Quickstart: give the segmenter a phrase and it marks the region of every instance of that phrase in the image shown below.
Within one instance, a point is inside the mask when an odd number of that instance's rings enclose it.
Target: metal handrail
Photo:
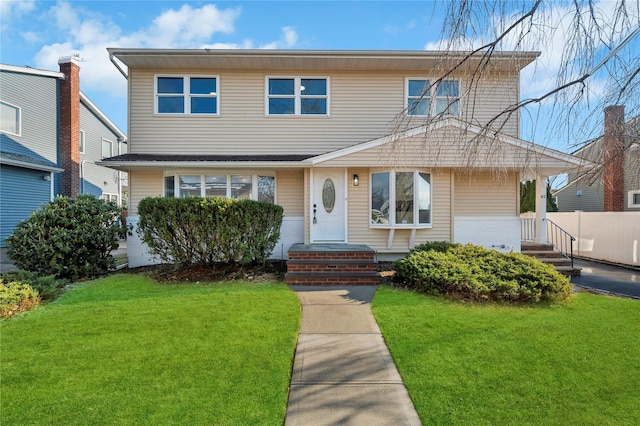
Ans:
[[[577,239],[574,237],[561,227],[549,219],[544,219],[547,223],[547,238],[550,243],[564,255],[570,258],[572,269],[574,265],[573,248],[573,242]]]

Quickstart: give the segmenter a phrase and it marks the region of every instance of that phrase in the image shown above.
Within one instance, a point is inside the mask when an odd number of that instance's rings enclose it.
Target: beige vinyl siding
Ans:
[[[486,173],[456,174],[454,181],[455,186],[454,207],[454,216],[518,216],[518,176],[514,173],[510,173],[502,178]]]
[[[147,170],[141,171],[138,170],[129,172],[129,186],[130,190],[129,197],[129,207],[128,214],[135,217],[137,214],[137,207],[140,200],[146,197],[161,196],[163,195],[163,175],[162,170]]]
[[[329,160],[322,163],[325,167],[356,166],[389,166],[398,168],[433,167],[494,167],[498,169],[506,168],[533,169],[544,167],[566,168],[566,163],[560,160],[549,156],[538,154],[523,148],[487,138],[473,138],[473,133],[454,127],[446,127],[421,135],[413,136]]]
[[[276,175],[276,183],[277,203],[283,207],[285,216],[294,217],[300,217],[304,216],[304,171],[302,170],[279,171]]]
[[[390,229],[384,229],[370,228],[369,188],[370,176],[370,168],[350,168],[347,174],[350,178],[355,172],[359,175],[360,185],[356,188],[349,182],[348,189],[348,237],[349,243],[358,244],[365,244],[379,252],[403,252],[409,250],[411,230],[405,229],[395,229],[393,243],[391,249],[387,245]],[[450,170],[432,172],[432,215],[432,229],[417,229],[413,244],[417,245],[427,241],[433,241],[452,240],[452,234],[451,225]]]
[[[171,73],[178,75],[206,74],[219,76],[220,116],[171,116],[154,114],[154,70],[131,69],[129,77],[130,87],[130,102],[129,153],[181,154],[188,153],[213,154],[320,154],[380,137],[393,132],[392,121],[405,107],[405,77],[416,77],[415,72],[373,72],[307,73],[280,71],[276,73],[268,72],[212,70],[208,73],[180,70]],[[265,76],[309,76],[329,78],[330,116],[265,116]],[[497,78],[489,78],[479,85],[478,92],[485,97],[470,104],[474,92],[465,92],[463,78],[461,92],[465,105],[473,105],[473,122],[485,122],[510,103],[517,90],[517,77],[508,76]],[[517,117],[514,116],[504,131],[517,137]],[[410,125],[417,126],[423,123],[414,120]],[[467,119],[471,117],[462,113],[460,118]],[[463,105],[460,111],[467,111]]]

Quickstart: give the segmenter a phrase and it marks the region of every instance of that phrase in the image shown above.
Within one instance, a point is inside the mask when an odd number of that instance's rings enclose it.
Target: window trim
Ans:
[[[628,208],[640,208],[640,203],[635,203],[633,202],[634,198],[634,195],[640,195],[640,190],[631,190],[629,191],[628,192]]]
[[[85,154],[86,148],[86,136],[85,131],[81,129],[80,132],[79,149],[79,153],[81,154]]]
[[[409,170],[391,169],[381,169],[379,170],[370,171],[369,176],[369,191],[368,195],[369,201],[368,221],[370,229],[429,229],[433,228],[433,173],[427,170],[413,169]],[[416,221],[419,221],[419,202],[415,202],[419,197],[419,173],[428,174],[430,179],[429,185],[430,217],[430,223],[423,223],[399,224],[395,223],[395,209],[389,208],[389,223],[379,224],[373,223],[371,219],[372,205],[372,184],[374,174],[385,173],[389,173],[389,206],[395,205],[396,189],[396,173],[401,172],[410,172],[414,174],[413,185],[414,185],[413,214]]]
[[[272,177],[274,182],[274,199],[273,204],[277,204],[277,191],[276,172],[272,172],[256,173],[255,171],[241,170],[227,171],[229,170],[221,171],[215,170],[195,171],[186,169],[186,170],[171,171],[163,173],[163,189],[162,194],[166,198],[166,178],[173,177],[174,185],[174,193],[173,198],[181,198],[180,193],[180,175],[187,175],[191,176],[200,175],[201,197],[206,197],[205,176],[226,176],[226,186],[227,184],[225,199],[231,199],[231,176],[251,176],[252,192],[252,200],[258,201],[258,181],[259,177]]]
[[[405,116],[421,118],[424,117],[435,117],[439,115],[435,113],[437,109],[436,105],[437,99],[442,98],[437,96],[438,87],[442,82],[454,81],[458,83],[458,94],[457,101],[458,103],[457,114],[441,114],[445,117],[460,117],[460,106],[462,99],[462,95],[460,94],[460,90],[462,83],[460,78],[455,78],[445,79],[436,84],[434,84],[439,79],[430,77],[405,77],[405,87],[404,98]],[[430,89],[429,100],[430,102],[428,115],[410,114],[409,111],[410,104],[409,103],[409,82],[417,80],[427,80],[431,82],[434,82]],[[411,97],[415,99],[415,96]]]
[[[22,126],[22,108],[18,106],[2,100],[0,100],[0,103],[16,109],[17,113],[16,126],[17,124],[17,131],[16,133],[8,131],[6,131],[0,128],[0,132],[11,135],[17,136],[21,136]]]
[[[154,116],[175,116],[204,117],[216,117],[220,116],[220,91],[221,83],[219,75],[183,74],[154,74]],[[180,95],[183,97],[184,109],[185,112],[179,113],[162,113],[158,111],[158,97],[169,94],[158,94],[158,79],[163,77],[174,78],[183,78],[183,93]],[[216,90],[213,95],[193,95],[189,93],[191,78],[216,78]],[[193,97],[199,97],[216,98],[216,113],[192,113],[190,99]],[[174,94],[174,96],[178,96],[178,94]]]
[[[273,75],[266,75],[264,82],[264,91],[265,95],[264,102],[265,117],[330,117],[330,76],[310,76]],[[270,79],[294,79],[294,95],[269,95],[269,83]],[[272,98],[294,98],[294,114],[271,114],[269,110],[269,100]],[[309,95],[303,96],[300,89],[301,85],[301,81],[306,79],[312,79],[325,80],[326,84],[326,95]],[[326,113],[322,114],[302,114],[301,109],[301,100],[305,98],[326,99]]]
[[[102,138],[101,149],[101,157],[102,159],[109,158],[114,156],[114,142],[108,139],[104,138]],[[110,151],[111,153],[110,157],[105,157],[104,154],[104,147],[105,143],[108,143],[111,147]]]

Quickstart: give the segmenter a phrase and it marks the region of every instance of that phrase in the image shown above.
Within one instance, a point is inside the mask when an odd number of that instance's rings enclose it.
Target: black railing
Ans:
[[[547,240],[558,250],[571,260],[571,266],[573,269],[573,243],[576,239],[564,229],[549,219],[545,219],[547,226]]]

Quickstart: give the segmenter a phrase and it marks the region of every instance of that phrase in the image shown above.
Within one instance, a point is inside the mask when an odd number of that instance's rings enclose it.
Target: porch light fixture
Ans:
[[[51,177],[50,174],[46,174],[48,175],[45,175],[41,178],[45,181],[51,181]]]
[[[358,174],[353,174],[353,186],[359,186],[359,178]]]

